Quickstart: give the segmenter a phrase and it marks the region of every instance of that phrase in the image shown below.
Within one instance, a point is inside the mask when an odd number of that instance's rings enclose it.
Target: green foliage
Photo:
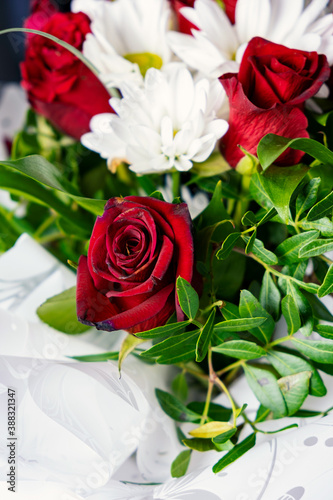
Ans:
[[[49,299],[37,309],[37,314],[42,321],[55,329],[68,334],[78,334],[86,331],[90,328],[77,320],[76,309],[76,287],[73,287]]]
[[[318,131],[323,132],[324,145],[312,139],[288,139],[270,134],[262,139],[258,147],[259,167],[255,157],[246,175],[228,169],[218,152],[202,165],[195,165],[192,173],[172,174],[174,202],[180,203],[180,188],[184,180],[193,195],[199,189],[210,195],[209,205],[193,220],[194,250],[201,283],[195,272],[191,283],[178,276],[175,285],[175,300],[184,314],[184,320],[177,322],[174,316],[164,325],[126,337],[120,350],[72,358],[85,362],[118,361],[119,369],[130,355],[152,364],[176,365],[169,392],[156,389],[156,397],[163,411],[175,421],[199,426],[185,434],[178,429],[179,440],[186,447],[171,464],[172,477],[180,477],[187,472],[192,450],[227,452],[214,466],[214,472],[218,472],[248,451],[255,443],[258,423],[268,419],[289,416],[311,416],[314,412],[301,408],[308,394],[319,397],[327,393],[317,367],[333,374],[333,316],[319,299],[333,292],[333,263],[327,252],[333,251],[333,180],[332,176],[333,154],[325,145],[332,147],[333,113],[317,123]],[[0,207],[0,252],[7,250],[24,230],[46,245],[63,261],[77,261],[80,254],[85,253],[95,217],[103,213],[105,200],[116,196],[141,195],[142,191],[154,198],[164,201],[160,189],[163,182],[160,175],[135,176],[123,162],[114,174],[110,174],[102,161],[92,153],[79,155],[81,146],[57,132],[46,120],[30,112],[25,126],[14,142],[13,159],[0,163],[0,187],[6,190],[20,203],[27,203],[26,215],[22,219]],[[77,322],[75,308],[75,287],[46,301],[38,310],[39,319],[65,333],[82,333],[88,328]],[[249,387],[261,404],[256,418],[251,423],[254,433],[241,442],[239,438],[244,421],[250,421],[246,406],[227,385],[240,372],[244,371]],[[306,152],[303,164],[278,168],[274,162],[288,147]],[[224,392],[229,402],[226,407],[211,402],[216,390]],[[275,337],[275,325],[279,320],[286,325],[286,337]],[[198,401],[191,401],[194,387],[199,394]],[[314,331],[320,335],[316,340],[306,339]],[[176,279],[170,270],[170,283]]]

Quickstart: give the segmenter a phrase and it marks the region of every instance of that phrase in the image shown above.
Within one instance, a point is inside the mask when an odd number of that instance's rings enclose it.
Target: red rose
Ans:
[[[95,326],[99,329],[110,331],[124,329],[134,333],[150,329],[164,324],[176,309],[178,321],[184,317],[178,303],[175,287],[176,279],[179,275],[191,283],[193,271],[193,244],[191,230],[191,221],[186,203],[172,204],[147,197],[130,196],[125,198],[111,198],[106,205],[103,216],[97,218],[92,234],[87,257],[80,256],[77,281],[77,317],[82,323]]]
[[[257,37],[250,41],[243,57],[238,74],[225,74],[219,78],[229,98],[230,108],[229,128],[227,134],[221,139],[221,151],[231,166],[235,167],[243,155],[242,151],[237,147],[237,143],[254,155],[259,142],[264,135],[272,133],[291,138],[302,137],[308,137],[307,129],[307,120],[303,112],[304,101],[316,94],[329,75],[329,67],[325,56],[312,52],[307,52],[288,48]],[[279,165],[289,165],[298,163],[304,153],[294,150],[287,150],[275,163]]]
[[[35,110],[47,118],[58,128],[67,134],[79,140],[84,133],[88,132],[90,119],[96,114],[110,111],[109,94],[95,75],[80,61],[66,49],[46,38],[38,35],[32,35],[28,40],[25,60],[21,65],[22,79],[22,86],[27,90],[30,103]],[[51,34],[75,47],[76,49],[81,50],[86,34],[90,32],[90,20],[84,13],[54,13],[40,30]]]
[[[24,23],[24,27],[29,29],[42,30],[45,24],[52,15],[58,12],[57,7],[49,0],[32,0],[30,3],[30,7],[31,15],[26,19]]]

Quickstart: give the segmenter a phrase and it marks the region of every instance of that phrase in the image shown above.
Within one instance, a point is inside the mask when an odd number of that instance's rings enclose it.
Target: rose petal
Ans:
[[[81,256],[79,260],[79,264],[77,272],[77,289],[76,293],[77,313],[79,321],[85,324],[95,326],[99,328],[98,324],[115,315],[119,312],[115,306],[111,304],[110,300],[94,287],[93,281],[90,275],[87,263],[87,259],[85,256]]]
[[[124,329],[133,333],[153,328],[157,325],[163,324],[169,317],[172,311],[172,305],[166,304],[174,288],[174,284],[172,283],[151,297],[134,307],[128,308],[124,307],[124,311],[116,315],[110,315],[110,319],[100,322],[98,326],[95,326],[99,329],[103,329],[108,331]]]

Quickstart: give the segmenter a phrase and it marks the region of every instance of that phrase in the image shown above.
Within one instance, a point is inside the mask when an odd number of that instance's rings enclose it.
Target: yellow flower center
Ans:
[[[138,64],[141,73],[143,77],[144,77],[148,69],[152,67],[158,69],[162,68],[163,62],[161,57],[155,54],[147,52],[142,53],[136,53],[128,54],[123,56],[124,58],[132,63]]]

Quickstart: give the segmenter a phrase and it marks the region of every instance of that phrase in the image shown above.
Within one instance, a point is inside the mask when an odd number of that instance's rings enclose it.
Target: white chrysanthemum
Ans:
[[[122,84],[120,88],[123,99],[113,98],[109,102],[118,115],[108,114],[95,115],[90,124],[92,132],[84,135],[81,140],[85,146],[99,153],[110,162],[115,161],[119,158],[126,159],[134,172],[141,174],[146,173],[159,173],[176,169],[180,171],[188,171],[192,166],[192,162],[204,162],[214,149],[217,140],[226,133],[228,126],[227,121],[215,118],[225,96],[224,91],[219,82],[202,79],[195,82],[187,69],[181,63],[172,63],[163,72],[152,68],[147,71],[143,88],[133,82]]]
[[[131,80],[142,84],[145,71],[151,66],[159,69],[170,61],[171,53],[166,39],[166,35],[170,25],[170,7],[167,0],[117,0],[113,1],[105,0],[74,0],[72,7],[73,12],[84,11],[92,20],[91,27],[92,33],[87,35],[83,48],[83,53],[95,66],[100,72],[100,77],[107,86],[119,87],[122,82]]]
[[[236,72],[247,44],[253,37],[260,36],[268,40],[293,48],[326,54],[331,65],[333,61],[333,15],[321,16],[329,0],[313,0],[304,9],[304,0],[238,0],[236,5],[235,20],[235,25],[231,24],[227,16],[215,0],[196,0],[194,8],[184,7],[181,11],[184,16],[201,30],[192,30],[193,36],[174,32],[168,33],[168,40],[171,48],[181,59],[191,67],[210,77],[216,78],[229,71]]]

